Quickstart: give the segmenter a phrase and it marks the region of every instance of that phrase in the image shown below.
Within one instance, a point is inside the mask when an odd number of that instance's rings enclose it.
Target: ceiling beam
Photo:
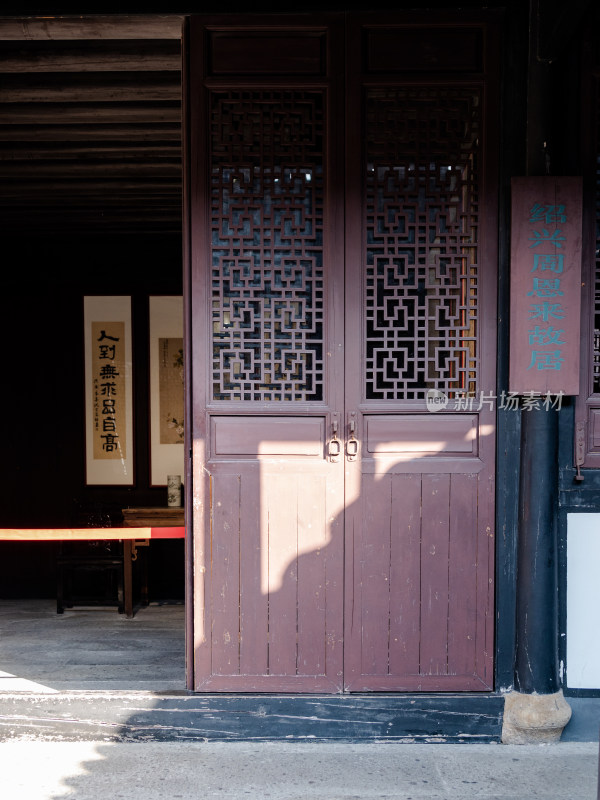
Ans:
[[[73,232],[103,234],[180,233],[182,216],[181,112],[181,34],[184,15],[103,15],[51,17],[28,16],[0,18],[0,223],[1,232],[45,236]]]
[[[130,71],[157,71],[181,72],[181,54],[180,41],[167,41],[138,43],[124,42],[90,42],[85,46],[65,46],[65,43],[58,43],[58,47],[45,44],[40,45],[36,42],[5,43],[0,50],[0,73],[32,74],[31,73]]]
[[[135,73],[78,74],[70,73],[61,74],[59,81],[54,74],[12,75],[3,78],[1,98],[3,103],[16,103],[57,102],[61,103],[102,102],[118,103],[136,101],[175,101],[181,99],[181,82],[178,74],[157,72]]]
[[[0,162],[8,161],[16,167],[18,164],[29,165],[39,160],[61,160],[65,165],[65,169],[72,168],[72,162],[84,161],[89,159],[101,161],[106,160],[116,161],[125,160],[133,163],[145,160],[153,162],[166,158],[173,160],[181,157],[181,147],[177,144],[166,144],[160,145],[159,143],[143,144],[97,145],[99,144],[70,146],[64,144],[50,147],[46,145],[32,147],[30,142],[25,148],[15,143],[12,147],[8,146],[0,146]]]
[[[49,219],[43,214],[29,220],[24,219],[23,215],[1,221],[0,230],[4,236],[12,236],[16,234],[24,234],[28,239],[34,236],[47,236],[51,235],[64,236],[95,234],[109,235],[118,234],[141,234],[145,236],[161,234],[174,234],[181,235],[182,223],[182,215],[165,216],[159,212],[153,214],[126,216],[122,214],[106,215],[96,212],[89,212],[84,215],[71,214],[58,218]]]
[[[168,142],[181,143],[181,128],[179,123],[152,123],[138,124],[78,124],[68,125],[54,124],[43,127],[38,124],[4,125],[0,123],[0,142],[30,143],[34,144],[49,142],[64,143],[66,147],[71,143],[97,143],[99,147],[103,147],[105,142],[142,143]],[[0,116],[2,111],[0,106]]]
[[[181,39],[184,15],[138,15],[134,16],[118,15],[95,15],[80,17],[7,17],[0,19],[0,41],[38,41],[120,39]]]
[[[140,123],[181,123],[181,109],[179,98],[169,103],[152,103],[139,94],[132,105],[104,103],[86,103],[79,104],[42,103],[38,104],[26,103],[21,104],[15,103],[6,104],[0,103],[0,124],[5,125],[30,123],[34,125],[43,126],[59,125],[67,123],[75,124]]]
[[[180,198],[181,192],[181,181],[179,175],[177,179],[167,178],[149,179],[141,178],[133,180],[129,179],[111,179],[105,176],[86,179],[82,181],[74,180],[72,175],[67,175],[59,182],[51,179],[44,181],[40,176],[36,176],[32,179],[5,180],[2,184],[2,191],[0,195],[0,203],[4,202],[5,198],[21,196],[26,197],[28,203],[40,197],[46,198],[61,193],[67,196],[72,196],[84,188],[91,196],[98,192],[101,197],[109,198],[117,194],[137,199],[158,196],[165,197],[177,194]]]
[[[86,178],[101,175],[108,177],[161,177],[180,178],[182,170],[180,159],[165,159],[158,162],[150,162],[132,163],[128,161],[114,161],[104,162],[97,159],[98,163],[88,162],[74,162],[69,166],[64,162],[0,162],[0,177],[8,179],[17,177],[54,177],[59,180],[67,175],[78,178]]]

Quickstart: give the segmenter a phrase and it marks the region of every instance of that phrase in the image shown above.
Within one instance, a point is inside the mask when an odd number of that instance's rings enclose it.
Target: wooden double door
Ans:
[[[416,20],[367,18],[236,20],[193,17],[189,33],[188,215],[194,582],[194,687],[201,692],[484,691],[492,689],[493,620],[496,218],[490,30],[483,24],[434,28]]]

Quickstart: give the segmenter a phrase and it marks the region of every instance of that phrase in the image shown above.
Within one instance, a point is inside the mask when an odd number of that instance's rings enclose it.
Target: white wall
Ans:
[[[573,513],[567,515],[567,686],[576,689],[600,689],[600,513]]]

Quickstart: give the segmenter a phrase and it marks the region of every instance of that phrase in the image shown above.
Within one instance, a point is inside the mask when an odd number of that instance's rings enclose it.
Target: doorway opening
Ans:
[[[101,533],[123,524],[123,509],[167,509],[166,479],[151,472],[156,458],[152,432],[154,351],[151,298],[181,297],[183,290],[181,228],[181,16],[0,17],[3,92],[0,104],[2,167],[0,228],[3,242],[3,329],[7,370],[2,397],[6,425],[3,440],[1,530],[90,530],[89,538],[75,542],[36,536],[0,540],[0,615],[2,630],[0,667],[5,691],[21,681],[53,688],[185,688],[184,648],[185,540],[158,538],[136,543],[132,593],[135,613],[131,620],[116,610],[123,605],[123,565],[127,557],[125,540],[109,540]],[[128,332],[132,355],[127,378],[131,387],[127,448],[131,457],[125,473],[108,479],[90,473],[87,450],[85,298],[115,298],[128,298],[131,326]],[[143,562],[146,566],[149,606],[141,605]]]

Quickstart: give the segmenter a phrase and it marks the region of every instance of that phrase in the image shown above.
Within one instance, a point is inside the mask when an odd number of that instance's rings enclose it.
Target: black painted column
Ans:
[[[556,529],[558,471],[558,411],[542,409],[522,411],[517,563],[517,607],[515,681],[515,690],[525,693],[549,694],[559,691],[557,644],[557,552]]]

